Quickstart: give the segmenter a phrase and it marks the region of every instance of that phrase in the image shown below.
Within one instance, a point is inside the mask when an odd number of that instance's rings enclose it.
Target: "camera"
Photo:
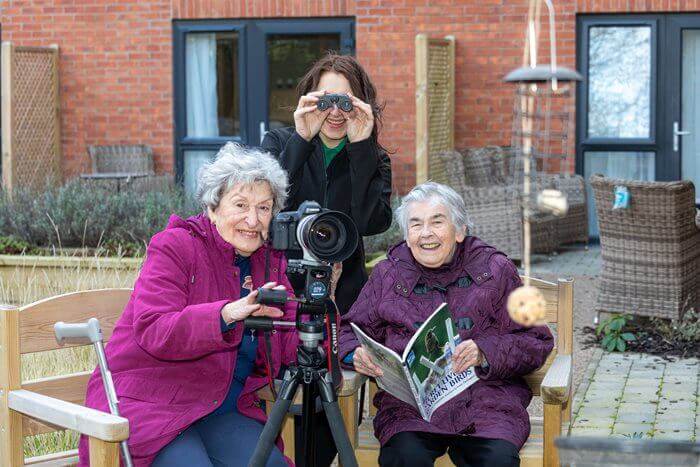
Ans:
[[[305,260],[310,261],[331,263],[340,262],[350,257],[357,247],[359,236],[356,226],[349,216],[341,212],[322,208],[316,201],[305,201],[299,207],[297,211],[288,211],[279,213],[272,221],[270,231],[272,248],[287,251],[301,251]]]
[[[349,112],[353,109],[353,105],[351,99],[347,95],[343,94],[325,94],[327,95],[320,96],[317,105],[318,110],[324,111],[336,105],[344,112]]]

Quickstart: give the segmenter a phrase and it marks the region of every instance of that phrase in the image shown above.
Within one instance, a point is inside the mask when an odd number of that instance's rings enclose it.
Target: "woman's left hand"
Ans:
[[[370,137],[374,126],[374,117],[371,106],[349,93],[348,95],[353,103],[354,109],[350,112],[346,114],[347,118],[347,138],[350,143],[362,141]]]
[[[460,373],[468,369],[469,367],[479,365],[483,362],[483,355],[477,345],[471,339],[460,343],[456,348],[452,358],[453,372],[456,373]]]

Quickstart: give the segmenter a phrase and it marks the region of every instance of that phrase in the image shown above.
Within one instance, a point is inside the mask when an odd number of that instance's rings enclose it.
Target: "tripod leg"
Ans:
[[[313,385],[303,383],[302,388],[303,394],[302,417],[302,448],[301,452],[297,454],[296,464],[305,467],[316,467],[315,437],[315,428],[314,424],[316,404],[315,403],[315,389]]]
[[[249,463],[247,467],[262,467],[266,464],[280,430],[285,417],[292,403],[299,384],[298,380],[288,370],[285,375],[279,395],[274,404]]]
[[[323,406],[338,452],[339,460],[343,467],[356,467],[358,466],[354,451],[345,427],[332,382],[332,378],[330,374],[326,373],[323,379],[318,379],[318,386]]]

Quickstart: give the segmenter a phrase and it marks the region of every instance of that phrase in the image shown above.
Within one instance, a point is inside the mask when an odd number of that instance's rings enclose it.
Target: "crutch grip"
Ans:
[[[72,343],[82,344],[95,343],[102,340],[103,338],[98,318],[90,318],[87,322],[81,323],[71,323],[57,322],[54,326],[54,330],[58,344],[62,345],[69,342]]]

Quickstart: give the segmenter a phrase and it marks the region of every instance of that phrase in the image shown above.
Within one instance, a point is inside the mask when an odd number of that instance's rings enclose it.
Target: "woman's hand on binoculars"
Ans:
[[[348,118],[347,123],[347,136],[349,143],[358,142],[367,139],[371,136],[374,125],[374,117],[371,106],[350,93],[348,94],[353,104],[355,110],[345,114]]]
[[[320,96],[324,95],[326,91],[316,91],[300,97],[297,108],[294,113],[294,119],[296,132],[305,140],[309,141],[318,134],[326,118],[332,109],[332,107],[323,111],[317,110],[317,104]]]
[[[358,346],[355,350],[353,356],[353,364],[356,372],[372,377],[379,377],[383,376],[383,372],[374,362],[367,351],[362,346]]]
[[[229,324],[236,321],[240,321],[250,316],[277,318],[282,317],[284,313],[279,309],[256,303],[258,291],[254,290],[250,294],[235,301],[227,304],[222,308],[221,315],[225,322]],[[269,282],[262,286],[262,288],[278,290],[286,290],[285,285],[279,285],[274,282]]]

